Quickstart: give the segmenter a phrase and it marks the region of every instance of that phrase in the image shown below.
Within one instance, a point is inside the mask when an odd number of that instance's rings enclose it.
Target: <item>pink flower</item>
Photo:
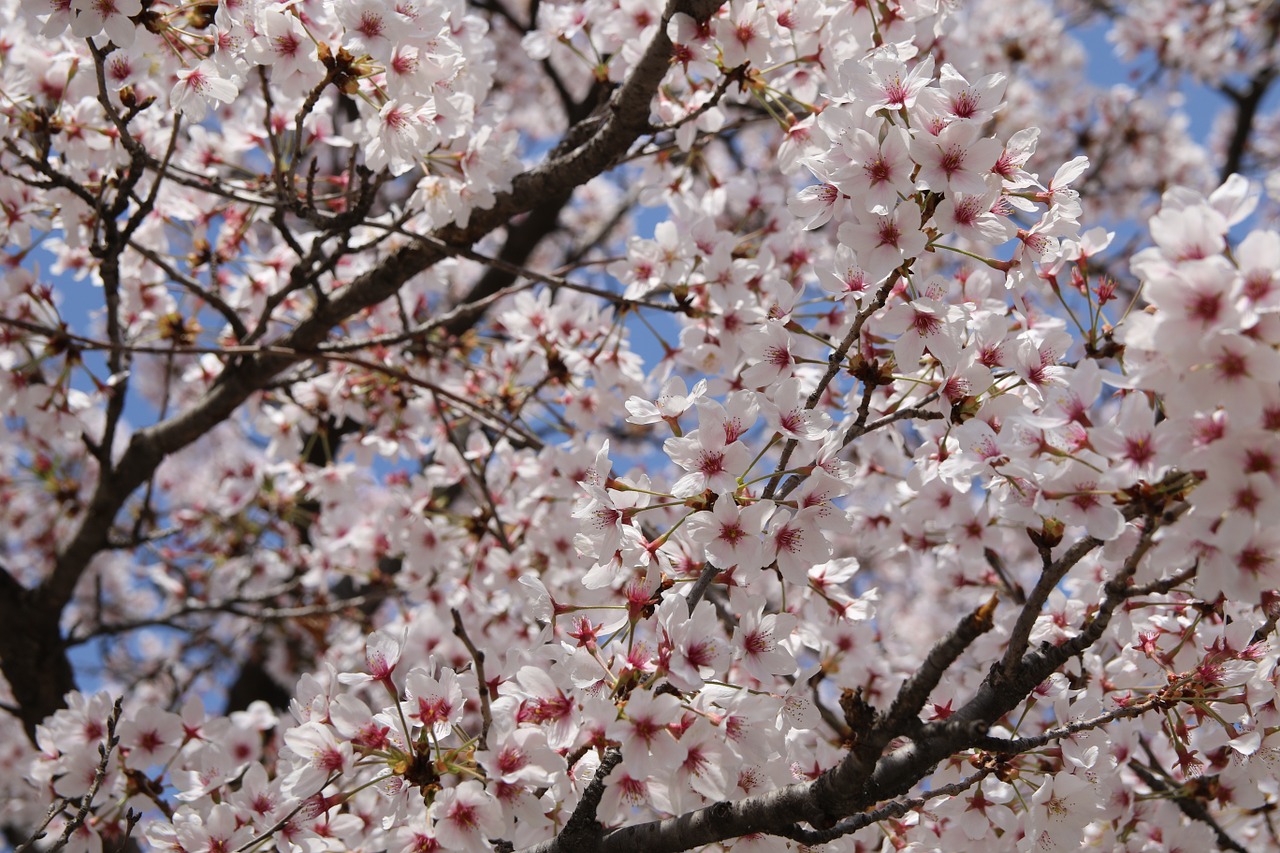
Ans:
[[[291,77],[298,76],[303,85],[312,86],[324,75],[324,68],[318,58],[315,45],[305,30],[299,17],[281,6],[265,6],[259,10],[256,36],[249,42],[245,51],[246,58],[259,64],[271,66],[272,81],[279,84]]]
[[[133,769],[144,770],[151,765],[164,765],[185,742],[181,718],[154,705],[146,705],[121,720],[118,730],[122,746],[129,751],[129,764]]]
[[[1107,480],[1093,468],[1072,460],[1064,472],[1046,484],[1042,493],[1044,498],[1055,498],[1049,509],[1043,514],[1056,516],[1068,524],[1077,524],[1085,527],[1090,536],[1105,541],[1116,538],[1124,529],[1125,521],[1110,495]]]
[[[912,108],[920,92],[930,83],[933,72],[933,57],[928,55],[909,70],[893,44],[876,50],[860,61],[849,61],[839,69],[840,77],[857,100],[866,103],[866,115],[871,116],[883,109],[893,111]]]
[[[743,615],[732,639],[739,652],[741,665],[751,677],[762,683],[771,683],[773,676],[794,674],[797,665],[794,656],[779,643],[789,637],[796,624],[796,617],[788,613],[764,615],[764,604],[758,604]]]
[[[342,694],[337,697],[331,706],[332,727],[344,738],[350,741],[355,748],[364,751],[384,750],[394,743],[400,749],[406,748],[405,739],[407,735],[396,722],[397,732],[392,733],[392,720],[386,715],[374,715],[368,705],[351,694]]]
[[[981,131],[980,125],[965,121],[955,121],[935,136],[920,134],[912,143],[911,156],[921,166],[916,181],[918,187],[944,193],[962,193],[981,195],[987,191],[985,179],[1001,154],[1002,146],[995,138],[979,138]]]
[[[769,385],[783,378],[789,378],[796,361],[791,351],[790,335],[783,323],[776,321],[768,321],[759,327],[757,333],[746,338],[743,342],[743,353],[746,357],[758,360],[742,372],[743,385],[753,388]]]
[[[1178,343],[1203,339],[1214,331],[1238,329],[1244,326],[1241,299],[1243,282],[1235,268],[1220,255],[1200,260],[1187,260],[1163,275],[1145,281],[1144,296],[1160,311],[1158,339],[1159,345],[1177,347]]]
[[[747,62],[761,68],[768,64],[770,43],[768,22],[760,12],[760,5],[752,0],[730,0],[729,15],[714,20],[714,31],[722,52],[722,64],[728,70]]]
[[[173,822],[177,832],[177,839],[188,853],[222,853],[236,849],[253,836],[252,829],[238,824],[235,811],[229,804],[221,803],[212,807],[204,818],[193,814],[186,820]]]
[[[1062,772],[1047,777],[1031,798],[1028,838],[1040,850],[1075,850],[1079,847],[1085,829],[1095,818],[1101,806],[1096,787],[1086,780],[1067,772]]]
[[[839,227],[838,236],[841,243],[849,246],[860,263],[868,272],[870,279],[881,281],[906,261],[923,253],[928,239],[922,232],[920,210],[913,202],[907,201],[899,204],[892,212],[884,215],[870,213],[859,216],[856,222],[846,222]]]
[[[1228,228],[1227,220],[1220,212],[1205,203],[1183,207],[1163,206],[1150,223],[1151,236],[1158,248],[1140,253],[1134,258],[1132,267],[1139,275],[1143,275],[1143,261],[1157,252],[1169,261],[1176,263],[1219,256],[1225,247],[1225,239]]]
[[[502,833],[504,824],[500,805],[478,781],[468,779],[437,794],[429,810],[430,817],[435,821],[434,828],[435,837],[444,849],[469,853],[486,853],[492,849],[488,839],[497,837]]]
[[[515,681],[519,685],[521,701],[516,714],[516,722],[524,724],[548,726],[548,744],[554,749],[563,749],[570,745],[576,736],[580,725],[577,703],[565,693],[548,672],[535,666],[526,666],[517,671]]]
[[[1065,218],[1075,220],[1081,215],[1081,209],[1078,192],[1069,187],[1090,166],[1087,156],[1080,155],[1060,166],[1056,171],[1047,188],[1036,196],[1037,200],[1047,204]]]
[[[664,385],[660,394],[653,403],[638,396],[632,396],[626,401],[625,406],[629,414],[627,422],[645,425],[666,421],[671,424],[676,434],[680,434],[677,422],[680,416],[705,396],[707,388],[706,380],[698,380],[692,391],[688,391],[684,379],[679,376],[672,376]]]
[[[727,569],[734,566],[744,571],[755,571],[765,564],[761,539],[764,523],[773,507],[770,501],[760,501],[745,507],[739,507],[730,495],[722,494],[716,501],[712,511],[696,513],[687,523],[691,538],[705,546],[707,555],[717,566]]]
[[[832,179],[841,192],[856,201],[859,210],[877,214],[886,214],[897,205],[900,196],[910,195],[914,188],[912,178],[914,167],[909,154],[909,135],[901,128],[891,127],[886,129],[881,140],[862,128],[854,128],[851,135],[843,140],[842,148],[852,162],[834,173]]]
[[[802,387],[800,380],[793,377],[778,383],[762,402],[761,407],[766,422],[770,428],[788,439],[811,441],[822,441],[832,423],[831,418],[820,406],[807,408],[808,395]]]
[[[367,168],[376,171],[386,169],[395,177],[412,169],[435,145],[436,133],[431,123],[434,116],[434,106],[429,103],[416,105],[392,98],[382,106],[377,115],[366,120],[367,140],[364,148]]]
[[[410,670],[407,680],[406,690],[407,700],[402,705],[406,717],[431,730],[433,737],[438,739],[446,737],[454,724],[460,721],[464,708],[462,690],[454,670],[446,667],[441,668],[438,680],[433,674],[437,668],[433,658],[425,667],[419,666]]]
[[[334,4],[339,20],[346,30],[344,44],[353,55],[367,54],[381,61],[389,56],[393,47],[401,39],[405,26],[405,21],[394,13],[392,5],[384,0],[356,0]]]
[[[668,694],[657,695],[647,690],[635,690],[629,697],[623,711],[623,716],[608,727],[607,736],[620,741],[626,772],[640,778],[681,765],[687,753],[681,742],[675,738],[668,726],[678,722],[681,714],[679,700]]]
[[[735,778],[738,761],[726,745],[724,732],[714,727],[705,718],[698,718],[690,729],[682,735],[681,742],[687,752],[677,771],[676,778],[697,793],[713,801],[727,798]]]
[[[824,182],[808,186],[788,202],[788,209],[796,216],[804,221],[804,229],[811,230],[820,227],[832,219],[841,195],[840,189],[834,184]]]
[[[1243,295],[1257,309],[1274,309],[1280,307],[1280,233],[1273,231],[1253,231],[1241,241],[1234,254],[1243,281]]]
[[[1038,341],[1029,335],[1022,335],[1012,348],[1008,364],[1023,380],[1034,396],[1042,398],[1050,386],[1062,386],[1065,369],[1058,365],[1059,353],[1065,351],[1070,344],[1070,337],[1060,332]]]
[[[1011,189],[1018,189],[1036,184],[1034,177],[1023,168],[1035,150],[1039,134],[1039,128],[1027,128],[1017,132],[1009,139],[995,163],[991,168],[992,173],[999,175],[1005,186]]]
[[[502,731],[491,731],[490,741],[493,745],[490,750],[476,753],[477,762],[487,771],[489,779],[509,784],[548,787],[565,771],[565,759],[552,749],[548,744],[546,733],[539,728],[521,727]]]
[[[1008,80],[1004,73],[988,74],[972,84],[949,63],[944,63],[940,71],[940,89],[926,89],[923,95],[928,96],[937,91],[937,97],[922,98],[919,106],[928,110],[932,104],[926,105],[925,101],[935,101],[942,112],[952,118],[967,120],[979,125],[985,124],[1001,107]]]
[[[811,507],[800,510],[793,518],[789,510],[780,509],[770,522],[766,547],[765,559],[775,561],[784,579],[793,584],[807,587],[811,568],[826,562],[834,552],[832,546],[823,533],[819,524],[821,510]]]
[[[885,277],[876,278],[861,265],[849,246],[841,244],[836,247],[835,256],[831,264],[818,264],[816,271],[820,282],[824,290],[836,298],[851,297],[854,305],[860,305]]]
[[[366,641],[366,655],[367,673],[342,673],[337,677],[342,684],[352,685],[377,681],[382,683],[394,692],[391,677],[399,661],[405,637],[404,631],[398,639],[383,630],[369,635]]]
[[[1090,429],[1090,443],[1092,447],[1112,461],[1113,469],[1153,481],[1158,480],[1160,469],[1158,459],[1166,452],[1167,440],[1164,434],[1156,432],[1156,414],[1146,396],[1138,393],[1129,393],[1121,402],[1119,411],[1104,424]],[[1192,496],[1193,501],[1200,495],[1202,490],[1198,489]]]
[[[898,302],[891,306],[876,323],[878,330],[899,335],[894,344],[895,359],[901,369],[914,370],[925,348],[946,367],[953,368],[958,364],[961,351],[962,314],[960,308],[939,302],[941,288],[935,285],[928,289],[925,296],[909,302]]]
[[[318,792],[330,778],[340,776],[348,770],[353,760],[352,745],[348,742],[339,743],[330,727],[314,721],[310,721],[286,731],[284,737],[286,745],[300,760],[286,782],[286,787],[295,798],[304,798]]]
[[[1280,587],[1280,531],[1269,518],[1261,522],[1246,513],[1229,513],[1212,536],[1212,544],[1218,546],[1203,559],[1195,586],[1195,594],[1216,598],[1220,593],[1235,601],[1248,602],[1256,601],[1267,591]]]
[[[736,492],[738,478],[751,462],[751,452],[739,439],[756,417],[756,403],[752,395],[732,397],[729,410],[712,400],[699,403],[699,428],[685,436],[668,438],[664,444],[664,450],[673,461],[688,472],[672,485],[672,495],[688,498],[709,488],[718,493]]]
[[[127,48],[133,44],[136,34],[135,24],[129,19],[141,12],[141,0],[71,0],[70,4],[72,15],[70,21],[73,34],[79,38],[93,38],[105,31],[110,40],[120,47]]]
[[[728,649],[715,622],[714,608],[708,600],[701,601],[690,616],[686,599],[682,596],[668,596],[658,610],[657,617],[666,635],[664,641],[667,679],[680,690],[696,690],[704,684],[704,680],[721,672],[728,661]]]
[[[661,811],[669,811],[670,807],[666,786],[662,783],[642,773],[635,772],[624,762],[613,771],[608,778],[607,787],[600,803],[600,818],[614,823],[630,816],[636,808],[651,808]]]
[[[281,817],[282,807],[285,801],[280,789],[282,784],[279,779],[269,780],[266,771],[260,763],[254,762],[248,768],[242,777],[240,789],[231,795],[230,802],[243,814],[247,814],[256,828],[265,829]]]
[[[994,213],[1001,201],[999,178],[989,175],[987,191],[981,194],[948,193],[935,210],[934,222],[943,234],[953,234],[978,244],[1000,244],[1012,238],[1016,233],[1016,225],[1006,216]]]
[[[587,483],[583,483],[579,486],[585,494],[579,501],[572,515],[582,521],[581,532],[575,539],[579,552],[603,560],[611,559],[616,552],[623,548],[639,547],[643,541],[643,535],[628,513],[637,507],[648,503],[648,496],[638,491],[606,489]]]
[[[238,96],[238,89],[234,83],[217,75],[216,69],[211,60],[205,60],[192,68],[177,71],[178,81],[171,90],[170,99],[171,106],[175,111],[183,113],[189,121],[197,122],[204,118],[211,101],[231,102]]]

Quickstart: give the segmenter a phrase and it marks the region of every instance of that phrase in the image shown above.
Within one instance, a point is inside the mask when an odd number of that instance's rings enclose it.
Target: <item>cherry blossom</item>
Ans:
[[[487,851],[492,849],[488,838],[501,832],[501,812],[498,803],[475,780],[466,780],[440,793],[431,805],[430,814],[435,820],[434,829],[435,837],[445,849],[465,851]]]
[[[910,203],[903,203],[885,215],[869,213],[842,224],[839,231],[840,242],[849,247],[865,266],[873,280],[882,280],[907,260],[916,256],[924,250],[927,239],[920,229],[921,221],[919,208]]]
[[[440,669],[437,676],[433,662],[426,667],[410,670],[406,682],[407,701],[403,705],[403,712],[407,718],[414,720],[428,730],[433,738],[444,738],[450,733],[451,727],[461,716],[463,711],[462,690],[454,671],[446,667]]]
[[[795,623],[795,617],[790,614],[764,614],[761,605],[743,615],[738,627],[734,630],[733,641],[741,657],[741,664],[752,677],[761,682],[768,682],[771,676],[792,673],[796,664],[795,657],[779,642],[787,637]]]
[[[881,140],[862,128],[854,128],[850,139],[844,141],[842,152],[852,161],[849,165],[835,171],[833,177],[837,187],[852,199],[856,199],[869,213],[886,214],[895,207],[899,196],[909,194],[913,188],[912,175],[915,166],[909,158],[909,134],[898,128],[889,128]]]
[[[1276,17],[1266,4],[841,3],[830,0],[508,3],[1,1],[0,224],[8,245],[0,296],[0,825],[17,846],[197,851],[684,849],[1263,849],[1273,841],[1280,537],[1280,341]],[[1214,121],[1190,121],[1190,82],[1221,96]]]
[[[916,180],[918,186],[940,192],[945,190],[954,193],[981,194],[986,190],[985,177],[1000,155],[1000,143],[995,138],[980,138],[980,126],[968,121],[955,121],[933,136],[927,135],[918,136],[914,141],[911,153],[920,170]]]
[[[868,104],[866,114],[871,116],[881,109],[895,110],[908,109],[914,106],[917,96],[928,84],[933,75],[933,57],[928,55],[908,69],[906,52],[897,45],[887,45],[871,53],[861,62],[849,62],[840,69],[845,84],[854,97]]]
[[[668,727],[677,721],[679,704],[675,697],[668,695],[657,695],[645,690],[630,697],[625,707],[625,715],[609,727],[608,735],[620,741],[623,756],[627,763],[627,773],[635,778],[642,778],[662,768],[678,766],[684,761],[686,750],[680,741],[674,737]]]
[[[170,94],[170,103],[173,109],[184,114],[192,121],[199,121],[205,117],[210,101],[231,102],[237,96],[237,88],[234,82],[218,75],[215,67],[210,61],[206,60],[189,69],[184,69],[177,72],[177,81]]]
[[[764,566],[763,549],[760,536],[772,507],[768,502],[761,501],[746,507],[738,507],[728,496],[717,500],[712,511],[695,514],[687,523],[691,538],[704,545],[709,558],[725,568],[734,567],[744,571],[751,571]]]
[[[115,44],[126,48],[132,45],[136,31],[134,22],[129,20],[141,12],[141,0],[70,0],[70,20],[72,33],[81,38],[92,38],[104,32]]]

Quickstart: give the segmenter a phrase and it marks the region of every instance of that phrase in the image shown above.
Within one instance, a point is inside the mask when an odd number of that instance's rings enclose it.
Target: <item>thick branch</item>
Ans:
[[[1236,111],[1235,121],[1225,157],[1220,170],[1219,180],[1224,181],[1231,175],[1241,171],[1249,140],[1253,132],[1258,111],[1277,75],[1277,69],[1269,65],[1251,79],[1247,90],[1240,91],[1227,87],[1223,91],[1234,102]]]
[[[965,616],[956,627],[934,645],[923,664],[903,685],[894,700],[882,727],[884,734],[890,738],[902,734],[908,722],[915,719],[946,671],[977,638],[992,628],[997,599],[994,595],[990,600]]]

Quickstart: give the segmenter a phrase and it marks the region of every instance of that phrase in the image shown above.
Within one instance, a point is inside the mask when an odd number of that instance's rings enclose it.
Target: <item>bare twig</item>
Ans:
[[[1042,549],[1042,557],[1046,559],[1038,582],[1028,597],[1011,632],[1000,667],[1007,676],[1019,665],[1027,648],[1031,632],[1044,604],[1065,575],[1092,551],[1102,544],[1102,540],[1091,537],[1087,537],[1075,543],[1055,561],[1048,561],[1048,549]]]
[[[88,789],[81,798],[76,814],[66,823],[60,836],[51,846],[45,849],[45,853],[56,853],[66,847],[72,836],[76,832],[85,824],[94,800],[106,776],[112,753],[117,747],[119,740],[116,734],[116,728],[121,714],[123,697],[116,698],[106,722],[107,726],[106,735],[98,747],[100,759]],[[14,853],[26,853],[43,835],[43,828],[49,824],[47,819],[39,831],[16,849]]]
[[[889,295],[900,279],[900,273],[895,272],[886,281],[868,305],[857,314],[848,332],[829,356],[827,369],[806,401],[805,409],[813,409],[818,405],[827,388],[839,372],[849,351],[859,341],[864,323],[886,303]],[[785,445],[773,474],[762,493],[762,498],[767,499],[773,498],[781,482],[782,472],[787,470],[790,458],[798,444],[797,440],[791,438]],[[781,496],[786,495],[799,484],[800,478],[792,477]]]
[[[925,796],[895,801],[837,824],[829,829],[807,830],[796,825],[789,830],[775,833],[807,845],[823,844],[850,834],[879,821],[899,818],[911,811],[922,808],[928,802],[939,797],[959,795],[991,774],[994,770],[985,768],[960,781],[932,790]]]
[[[478,746],[481,751],[489,749],[487,739],[492,723],[492,717],[490,703],[490,693],[484,670],[485,654],[474,645],[463,624],[460,612],[457,608],[450,608],[454,625],[453,632],[463,643],[472,656],[478,689],[482,722],[482,728],[478,741]]]
[[[903,732],[909,722],[915,719],[946,671],[975,640],[994,626],[993,617],[998,599],[993,595],[991,599],[961,619],[960,623],[934,645],[921,666],[907,679],[899,690],[882,725],[877,727],[885,742]]]
[[[1235,853],[1249,853],[1248,849],[1232,838],[1215,819],[1205,804],[1199,800],[1179,793],[1177,787],[1161,779],[1135,759],[1130,761],[1128,766],[1137,775],[1156,793],[1171,801],[1187,818],[1206,824],[1215,834],[1219,849],[1235,851]]]

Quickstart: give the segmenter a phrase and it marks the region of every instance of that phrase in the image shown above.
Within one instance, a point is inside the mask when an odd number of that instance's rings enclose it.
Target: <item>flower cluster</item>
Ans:
[[[823,0],[469,2],[224,0],[218,3],[1,1],[0,112],[0,227],[11,250],[0,284],[0,624],[0,822],[8,833],[93,853],[135,841],[172,853],[509,850],[588,840],[622,850],[723,844],[746,850],[918,848],[1015,850],[1264,844],[1277,801],[1276,591],[1280,586],[1280,235],[1259,220],[1261,190],[1238,174],[1212,187],[1213,153],[1166,116],[1170,95],[1083,86],[1084,50],[1045,1],[827,3]],[[1115,40],[1213,82],[1273,79],[1276,50],[1242,35],[1279,20],[1260,3],[1226,2],[1216,18],[1187,4],[1114,11]],[[1152,245],[1135,252],[1097,223],[1143,211]],[[102,683],[78,690],[67,649],[90,648]]]

